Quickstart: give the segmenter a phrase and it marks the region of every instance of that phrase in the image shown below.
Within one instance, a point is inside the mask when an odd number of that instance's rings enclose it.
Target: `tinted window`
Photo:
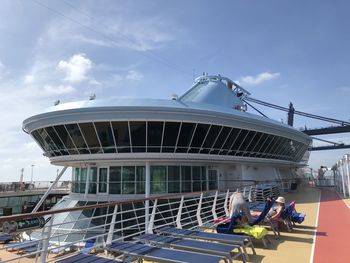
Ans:
[[[96,121],[95,126],[97,133],[99,139],[103,148],[103,151],[106,153],[114,153],[115,151],[115,145],[113,133],[111,126],[109,122],[97,122]]]
[[[146,148],[146,122],[130,122],[131,143],[133,152],[145,152]]]
[[[191,153],[198,153],[205,137],[206,136],[209,129],[210,125],[206,124],[198,124],[195,131],[192,141],[191,145],[191,149],[188,151]]]
[[[77,124],[66,124],[66,128],[68,132],[74,143],[78,149],[80,153],[89,153],[89,152],[86,145],[79,128]]]
[[[247,148],[251,142],[254,137],[256,133],[255,131],[249,131],[247,135],[243,141],[239,149],[239,151],[244,152]]]
[[[221,126],[213,125],[211,126],[206,138],[202,147],[201,153],[209,153],[209,151],[212,147],[221,130],[222,127]]]
[[[53,155],[61,155],[57,147],[48,135],[45,130],[46,129],[38,129],[37,131],[39,135],[43,140],[45,143],[47,148],[51,151]]]
[[[243,141],[247,135],[248,131],[246,130],[241,130],[238,135],[231,148],[229,152],[229,155],[236,155],[238,150],[240,147]]]
[[[193,123],[182,123],[180,134],[178,139],[177,148],[176,152],[187,152],[187,149],[191,141],[193,133],[195,128],[195,124]]]
[[[36,130],[31,133],[34,138],[41,147],[45,152],[50,151],[49,145],[42,139],[37,130]]]
[[[147,151],[150,152],[160,152],[160,148],[162,139],[163,129],[164,123],[162,122],[148,122],[147,127]]]
[[[63,143],[66,147],[69,153],[72,154],[78,154],[78,152],[66,129],[63,125],[59,125],[53,127]]]
[[[222,148],[223,149],[222,153],[219,154],[227,154],[229,149],[231,148],[231,147],[238,135],[240,130],[235,128],[233,128],[230,133],[228,137],[227,138],[227,139]]]
[[[65,147],[58,136],[55,131],[52,127],[47,127],[45,129],[47,133],[54,143],[58,149],[60,149],[61,154],[66,155],[68,155],[68,151],[66,151]]]
[[[191,192],[192,190],[192,181],[191,170],[191,166],[181,166],[181,192]]]
[[[219,153],[219,151],[225,142],[231,130],[231,128],[227,127],[223,127],[223,128],[220,133],[214,144],[213,149],[211,153],[211,154],[215,154]]]
[[[162,148],[162,152],[174,152],[177,139],[179,131],[180,125],[180,123],[166,122],[165,124],[164,131],[164,135]]]
[[[118,152],[130,152],[130,145],[129,132],[128,123],[126,122],[112,122],[112,127],[114,135],[115,140],[117,145],[117,148]]]
[[[166,186],[167,188],[167,181],[166,166],[154,166],[152,167],[151,168],[151,193],[166,193],[167,191]]]
[[[246,150],[248,152],[252,152],[252,151],[254,148],[259,142],[262,136],[262,133],[258,132],[255,132],[254,136],[253,136],[251,141],[248,146]]]
[[[93,125],[93,123],[80,123],[79,125],[87,144],[89,148],[91,153],[102,153],[102,150],[96,134],[95,129]]]
[[[122,170],[122,194],[134,194],[135,192],[135,166],[124,166]]]

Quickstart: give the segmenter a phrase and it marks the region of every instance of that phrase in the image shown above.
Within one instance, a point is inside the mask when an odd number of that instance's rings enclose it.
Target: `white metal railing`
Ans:
[[[212,191],[165,195],[155,197],[96,204],[39,212],[31,214],[25,214],[0,218],[0,223],[3,223],[3,229],[7,230],[13,227],[13,236],[20,240],[31,239],[27,244],[35,244],[36,250],[21,254],[12,253],[9,258],[2,258],[2,262],[13,262],[30,257],[35,261],[46,262],[52,262],[77,253],[84,248],[85,242],[89,240],[94,240],[93,248],[103,251],[107,244],[120,240],[129,240],[136,236],[146,233],[152,233],[154,229],[169,225],[190,229],[209,223],[218,218],[228,216],[227,205],[231,191]],[[255,195],[256,185],[238,187],[233,190],[242,192],[247,199]],[[22,242],[13,242],[7,245],[0,247],[0,251],[5,250],[24,251],[20,247]],[[45,220],[45,224],[35,224],[35,218],[41,218],[41,221]],[[23,223],[27,223],[27,228],[18,229]],[[69,254],[61,252],[71,250]],[[145,219],[148,213],[150,218]],[[148,209],[149,213],[144,212]]]

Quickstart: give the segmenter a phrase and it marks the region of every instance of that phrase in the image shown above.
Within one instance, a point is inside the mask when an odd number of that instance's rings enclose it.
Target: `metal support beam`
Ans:
[[[202,226],[203,225],[201,217],[201,209],[202,203],[203,193],[201,193],[200,198],[197,209],[196,213],[197,223],[198,221],[198,226]]]
[[[215,194],[214,201],[213,199],[212,211],[212,215],[214,220],[215,220],[219,217],[217,217],[216,208],[217,201],[218,191],[216,191]]]
[[[147,162],[145,164],[145,184],[145,198],[149,198],[150,196],[150,164],[151,163]],[[146,200],[145,203],[145,229],[146,233],[147,233],[149,225],[149,200]]]
[[[228,206],[229,194],[230,192],[228,188],[225,198],[224,207],[224,208],[226,216],[227,217],[229,217],[229,211]]]
[[[48,249],[50,236],[51,236],[52,225],[53,225],[54,214],[52,214],[49,220],[49,222],[45,223],[49,225],[44,227],[42,231],[42,246],[41,259],[41,263],[43,263],[47,262]]]
[[[182,211],[184,200],[184,196],[182,196],[181,199],[180,204],[178,210],[176,221],[177,228],[183,229],[182,228],[181,221]]]
[[[32,213],[33,213],[37,212],[40,207],[46,199],[51,192],[54,187],[55,187],[57,183],[64,173],[68,167],[66,165],[57,176],[55,180],[51,186],[48,189],[40,200],[32,211]]]
[[[113,239],[114,228],[115,226],[116,217],[118,209],[118,205],[115,205],[114,210],[111,221],[108,233],[107,239],[106,241],[106,245],[110,245],[112,243]]]
[[[153,204],[153,207],[150,219],[147,230],[146,229],[146,233],[153,234],[153,229],[155,216],[156,212],[157,204],[158,199],[156,199]]]

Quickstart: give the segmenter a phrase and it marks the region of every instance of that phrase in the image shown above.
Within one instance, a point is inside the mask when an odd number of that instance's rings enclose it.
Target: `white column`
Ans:
[[[89,180],[91,169],[89,164],[87,168],[87,173],[86,182],[85,189],[84,198],[87,198],[88,193],[89,189],[89,181],[91,180]]]
[[[340,170],[339,170],[341,174],[342,186],[342,192],[344,196],[346,195],[345,191],[345,187],[344,174],[343,164],[343,160],[339,160],[338,163],[338,164],[340,168]]]
[[[150,196],[150,164],[151,163],[147,162],[145,164],[145,185],[145,198],[149,198]],[[145,203],[145,232],[148,233],[149,225],[149,200],[146,200]]]
[[[345,154],[347,155],[344,155],[345,163],[344,163],[346,170],[348,186],[348,194],[350,197],[350,173],[349,160],[350,160],[349,156],[350,158],[349,154]]]

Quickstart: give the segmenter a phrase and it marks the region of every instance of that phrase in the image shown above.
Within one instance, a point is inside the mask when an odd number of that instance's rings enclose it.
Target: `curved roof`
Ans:
[[[211,104],[194,102],[185,102],[178,100],[144,99],[133,99],[114,99],[94,100],[80,101],[61,104],[48,108],[45,113],[33,116],[27,119],[23,123],[23,128],[29,132],[37,128],[42,127],[51,123],[84,121],[98,119],[116,118],[117,111],[126,118],[134,118],[138,119],[142,118],[151,119],[150,113],[155,118],[165,118],[174,119],[174,115],[179,119],[184,121],[198,118],[202,118],[202,121],[223,123],[224,120],[231,121],[237,121],[237,123],[250,128],[253,126],[260,126],[259,128],[271,129],[278,133],[280,133],[308,141],[312,140],[307,135],[285,124],[253,114],[247,112],[243,112],[230,108]],[[139,112],[138,117],[131,113]]]

